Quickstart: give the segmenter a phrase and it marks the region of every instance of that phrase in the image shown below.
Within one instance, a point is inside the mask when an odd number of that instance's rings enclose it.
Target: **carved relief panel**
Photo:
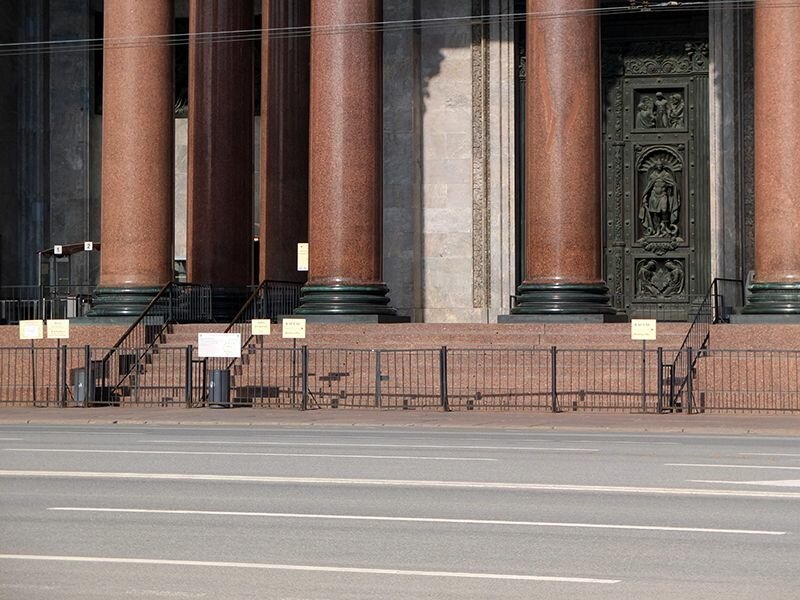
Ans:
[[[650,316],[657,307],[669,306],[673,315],[687,319],[696,298],[704,294],[709,284],[708,241],[708,106],[707,48],[703,43],[667,42],[641,44],[636,42],[604,47],[604,139],[605,273],[616,306],[632,316]]]

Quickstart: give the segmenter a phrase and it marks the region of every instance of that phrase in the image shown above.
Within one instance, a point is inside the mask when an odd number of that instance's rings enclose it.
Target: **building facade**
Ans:
[[[715,277],[749,280],[751,291],[745,313],[800,313],[800,210],[788,186],[800,148],[800,131],[780,107],[800,84],[800,44],[794,40],[800,9],[775,0],[760,0],[750,9],[737,2],[698,6],[586,0],[59,0],[21,0],[4,4],[0,68],[4,76],[0,216],[0,286],[48,281],[96,285],[94,313],[102,317],[131,313],[174,277],[213,285],[222,305],[238,306],[246,286],[265,279],[305,282],[301,314],[354,314],[432,322],[495,322],[500,315],[646,315],[655,306],[687,319]],[[42,272],[40,250],[84,240],[101,241],[103,250],[71,257],[70,273]],[[297,271],[296,247],[309,242],[309,272]]]

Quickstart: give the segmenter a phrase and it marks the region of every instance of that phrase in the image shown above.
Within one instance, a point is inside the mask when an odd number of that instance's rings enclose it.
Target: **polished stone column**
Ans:
[[[174,144],[173,51],[166,36],[173,31],[173,2],[169,0],[106,0],[104,6],[102,204],[101,236],[102,244],[100,280],[91,316],[137,316],[161,287],[172,279],[173,265]]]
[[[233,316],[245,301],[247,284],[251,284],[253,220],[253,41],[231,41],[231,32],[253,29],[253,0],[189,0],[189,69],[187,223],[187,279],[193,283],[213,285],[215,319],[224,320]]]
[[[512,313],[526,315],[611,314],[613,310],[608,303],[607,287],[601,278],[600,118],[601,114],[600,73],[599,16],[574,14],[597,8],[597,0],[528,0],[527,43],[526,140],[526,253],[525,278],[518,291],[519,299]]]
[[[310,47],[309,37],[305,35],[287,35],[286,31],[310,26],[310,0],[262,0],[262,31],[274,30],[271,36],[265,33],[262,38],[261,93],[260,214],[260,279],[305,283],[307,273],[297,271],[296,255],[298,243],[308,241],[309,100],[309,69]]]
[[[782,0],[759,0],[755,5],[754,26],[755,100],[755,279],[750,288],[752,295],[743,312],[747,314],[800,315],[800,203],[794,188],[800,145],[800,123],[787,115],[784,107],[800,94],[800,41],[796,35],[800,24],[800,7]]]
[[[298,315],[395,315],[396,311],[388,305],[387,288],[381,278],[381,59],[381,33],[373,27],[352,24],[381,22],[381,0],[313,0],[312,5],[310,155],[310,262],[309,283],[304,287]]]

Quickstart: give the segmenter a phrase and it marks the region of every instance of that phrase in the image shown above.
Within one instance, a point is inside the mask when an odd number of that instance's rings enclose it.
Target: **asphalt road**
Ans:
[[[580,598],[607,599],[795,599],[800,597],[800,447],[797,438],[664,434],[538,432],[482,429],[416,430],[366,427],[292,428],[0,425],[0,600],[169,598],[248,599]]]

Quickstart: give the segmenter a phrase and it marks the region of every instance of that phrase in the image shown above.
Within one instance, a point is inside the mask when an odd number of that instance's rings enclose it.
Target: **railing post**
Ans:
[[[657,351],[657,403],[656,412],[660,414],[663,404],[663,387],[664,383],[663,378],[663,348],[658,346]]]
[[[90,345],[84,345],[84,363],[85,373],[84,382],[83,407],[89,407],[94,398],[90,398],[90,391],[93,397],[94,394],[95,377],[91,367],[91,350]]]
[[[449,411],[449,402],[447,386],[448,373],[447,358],[447,346],[442,346],[440,350],[440,396],[441,406],[444,411]]]
[[[687,378],[686,382],[687,404],[687,413],[692,415],[693,393],[693,366],[692,362],[693,358],[693,350],[690,345],[687,349]]]
[[[553,413],[558,412],[557,383],[557,346],[551,346],[550,355],[551,353],[551,409]]]
[[[307,410],[308,406],[308,394],[309,396],[308,387],[308,346],[303,344],[301,353],[302,373],[302,391],[301,410]]]
[[[381,357],[381,350],[377,349],[379,350],[374,350],[375,354],[375,405],[377,408],[381,408],[381,395],[382,391],[381,386],[382,380]]]
[[[187,408],[192,408],[193,384],[192,360],[193,354],[193,347],[190,343],[186,349],[185,383],[186,403]]]
[[[67,345],[62,345],[59,349],[61,356],[61,383],[59,391],[59,398],[61,407],[67,407],[67,391],[68,387],[67,376]]]

